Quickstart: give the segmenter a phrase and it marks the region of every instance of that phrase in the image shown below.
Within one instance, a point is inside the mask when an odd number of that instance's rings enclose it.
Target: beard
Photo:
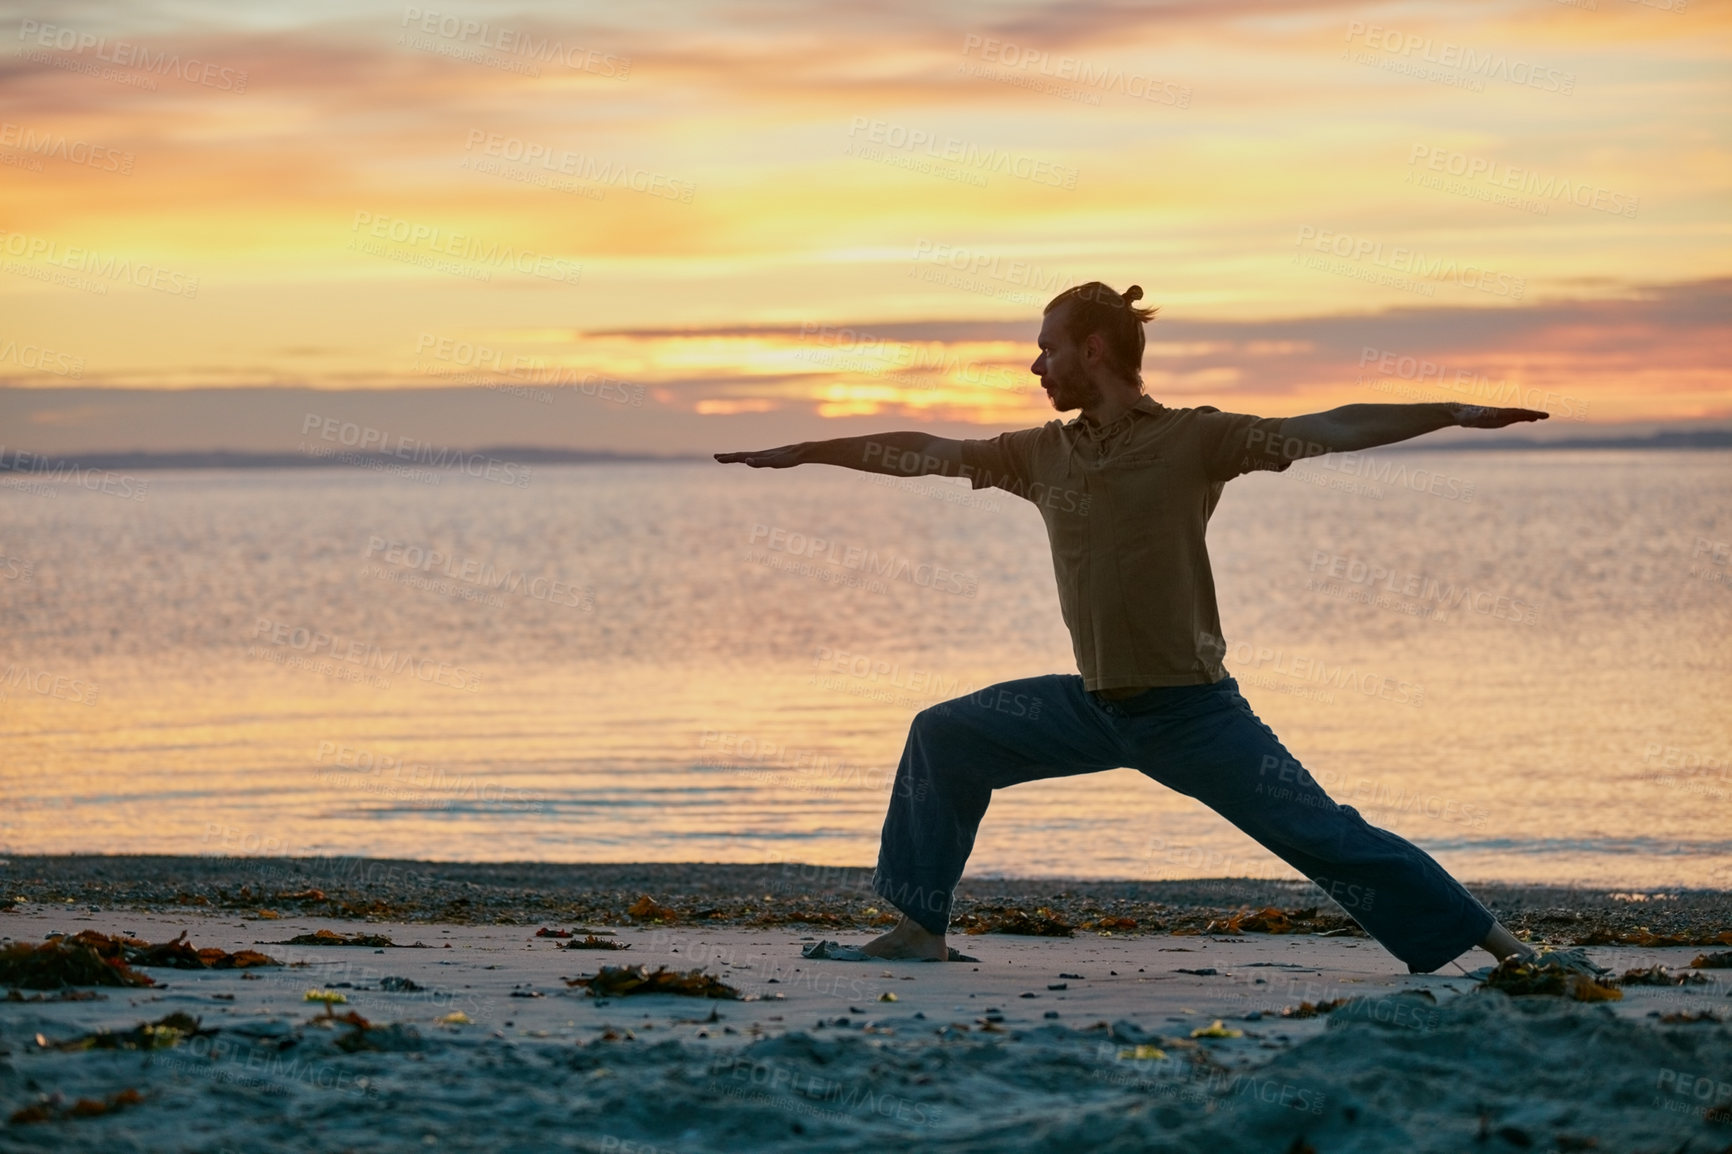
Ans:
[[[1096,405],[1101,399],[1100,388],[1078,369],[1066,374],[1053,374],[1049,377],[1051,384],[1050,397],[1055,410],[1062,412]]]

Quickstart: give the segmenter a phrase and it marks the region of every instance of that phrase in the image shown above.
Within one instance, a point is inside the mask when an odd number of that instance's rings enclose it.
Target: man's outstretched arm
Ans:
[[[802,464],[827,464],[873,473],[907,476],[938,474],[949,476],[962,475],[962,441],[914,431],[905,431],[793,444],[765,450],[714,454],[715,460],[724,463],[743,463],[755,468],[786,468]]]
[[[1322,412],[1284,418],[1279,446],[1267,445],[1264,450],[1289,460],[1335,452],[1353,451],[1406,440],[1445,427],[1501,428],[1515,423],[1548,419],[1546,412],[1516,408],[1495,408],[1448,402],[1411,404],[1353,404]]]

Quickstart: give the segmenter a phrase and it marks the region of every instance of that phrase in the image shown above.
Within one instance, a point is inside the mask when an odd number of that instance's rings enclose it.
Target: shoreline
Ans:
[[[305,917],[461,925],[572,922],[618,926],[661,924],[754,927],[809,927],[838,932],[865,931],[894,920],[888,904],[870,890],[871,868],[803,864],[450,862],[344,856],[300,858],[199,855],[13,855],[0,860],[0,911],[39,912],[65,905],[79,910],[222,911],[262,919]],[[1152,881],[1049,878],[965,878],[958,884],[951,934],[978,933],[1020,913],[1102,936],[1190,935],[1221,928],[1233,916],[1273,909],[1289,916],[1274,932],[1365,936],[1340,907],[1310,882],[1239,878]],[[1732,927],[1732,890],[1680,889],[1644,893],[1568,886],[1465,883],[1510,930],[1544,944],[1711,944]],[[632,912],[647,896],[655,913]],[[1245,933],[1270,925],[1253,919]]]

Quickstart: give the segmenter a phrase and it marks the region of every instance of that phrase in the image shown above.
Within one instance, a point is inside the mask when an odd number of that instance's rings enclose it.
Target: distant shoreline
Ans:
[[[260,452],[198,451],[176,452],[123,452],[52,455],[13,450],[0,453],[0,473],[53,473],[82,470],[211,469],[296,469],[375,468],[406,463],[404,459],[387,453],[345,452],[340,458],[295,452]],[[1406,443],[1384,446],[1378,452],[1478,452],[1620,450],[1732,450],[1732,429],[1664,432],[1646,436],[1578,437],[1556,440],[1503,437],[1422,444]],[[627,453],[599,450],[504,446],[447,451],[447,457],[533,465],[684,464],[711,460],[707,454],[669,454]],[[406,462],[440,467],[439,461]]]
[[[296,452],[252,453],[218,451],[97,453],[57,456],[16,451],[0,455],[0,472],[47,473],[92,470],[205,469],[374,469],[386,466],[421,466],[431,468],[461,468],[463,462],[478,460],[508,464],[546,465],[561,464],[599,464],[692,463],[710,459],[705,454],[665,455],[519,447],[495,447],[470,450],[444,449],[438,459],[418,460],[381,453],[346,451],[339,456],[314,455]]]

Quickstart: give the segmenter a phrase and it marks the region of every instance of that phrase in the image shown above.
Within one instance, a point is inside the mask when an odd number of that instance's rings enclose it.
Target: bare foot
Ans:
[[[905,915],[894,928],[860,948],[871,956],[888,959],[933,960],[948,961],[948,948],[943,934],[933,934]]]
[[[1517,939],[1504,927],[1499,923],[1495,923],[1480,946],[1495,956],[1500,963],[1513,956],[1524,962],[1533,960],[1537,952],[1528,944]]]

